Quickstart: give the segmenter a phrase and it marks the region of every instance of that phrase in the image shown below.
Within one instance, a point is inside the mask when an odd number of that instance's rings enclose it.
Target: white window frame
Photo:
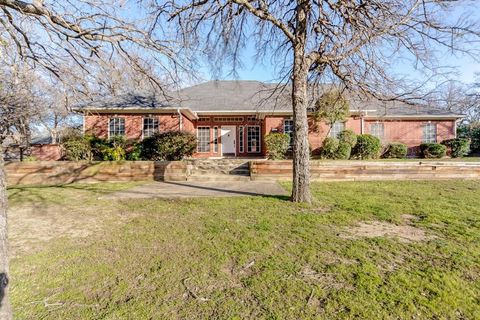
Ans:
[[[196,147],[197,153],[210,153],[211,151],[211,127],[209,126],[198,126],[196,130],[197,132],[197,149]],[[208,128],[209,136],[208,151],[199,151],[199,147],[200,143],[199,134],[200,128]]]
[[[425,143],[436,143],[437,141],[437,125],[436,123],[428,122],[429,123],[424,123],[422,127],[422,142]],[[433,132],[434,137],[433,138],[430,136],[432,133],[426,130],[430,130],[426,128],[432,128],[433,126]]]
[[[146,119],[150,119],[154,121],[157,121],[157,127],[153,129],[155,130],[151,136],[156,133],[160,132],[160,122],[158,118],[159,117],[154,117],[148,116],[150,117],[143,117],[142,120],[141,128],[142,134],[142,138],[143,140],[146,136],[145,135],[145,121]]]
[[[126,136],[126,121],[125,117],[121,117],[116,116],[108,118],[108,137],[109,139],[114,136]],[[113,135],[112,137],[111,130],[111,126],[110,124],[111,120],[115,120],[116,119],[123,120],[123,134],[119,135]],[[115,124],[114,125],[115,127]]]
[[[283,124],[283,131],[284,133],[289,135],[289,146],[292,147],[293,147],[294,141],[294,124],[293,119],[284,119]],[[287,131],[286,128],[287,127],[286,124],[287,121],[292,123],[291,124],[290,127],[291,127],[291,131]]]
[[[261,153],[262,146],[261,133],[261,126],[259,125],[249,125],[245,126],[247,127],[247,153]],[[249,132],[248,128],[249,128],[252,127],[258,128],[258,151],[248,151],[249,147],[248,143],[249,139],[248,134],[249,136]]]
[[[383,122],[372,122],[374,123],[370,123],[370,134],[380,139],[380,140],[384,140],[385,134],[385,126]],[[381,134],[380,136],[377,131],[378,127],[375,131],[373,128],[375,127],[373,126],[380,126],[381,128]]]
[[[332,126],[330,130],[329,137],[335,138],[338,139],[338,135],[343,131],[346,129],[346,122],[344,121],[336,121]],[[343,128],[335,134],[334,133],[336,130],[335,125],[339,125],[337,124],[342,124],[343,126]]]

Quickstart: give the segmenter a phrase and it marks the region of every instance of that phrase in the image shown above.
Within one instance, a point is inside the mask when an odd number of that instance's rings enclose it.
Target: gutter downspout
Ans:
[[[179,116],[179,131],[183,131],[183,116],[180,110],[181,109],[177,109],[177,113]]]
[[[360,116],[361,124],[361,129],[360,127],[361,131],[360,129],[361,134],[364,134],[365,128],[364,118],[364,114],[362,112]]]

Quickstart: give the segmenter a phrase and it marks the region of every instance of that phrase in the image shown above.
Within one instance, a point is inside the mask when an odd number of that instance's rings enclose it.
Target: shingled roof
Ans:
[[[185,88],[168,94],[169,98],[138,95],[121,95],[111,98],[102,99],[86,105],[76,110],[101,110],[105,112],[109,110],[168,111],[178,109],[187,110],[194,114],[223,113],[264,113],[291,112],[292,108],[290,92],[290,87],[281,87],[277,84],[267,83],[256,81],[209,81],[204,83]],[[419,105],[414,106],[399,102],[385,102],[377,100],[367,100],[351,99],[350,106],[352,112],[362,113],[366,116],[375,118],[402,117],[461,118],[464,116],[431,106]]]

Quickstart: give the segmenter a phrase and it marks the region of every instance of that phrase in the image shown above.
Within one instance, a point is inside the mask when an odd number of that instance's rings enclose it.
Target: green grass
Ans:
[[[124,223],[108,223],[100,231],[87,238],[65,238],[47,241],[40,252],[23,254],[11,261],[12,284],[11,291],[16,318],[25,319],[333,319],[357,318],[364,319],[480,319],[480,182],[475,181],[421,182],[315,183],[312,189],[315,199],[315,206],[292,204],[283,197],[246,197],[180,200],[130,200],[118,203],[105,200],[95,200],[98,195],[125,187],[121,184],[75,185],[65,188],[27,188],[10,190],[13,206],[21,207],[35,199],[37,206],[61,205],[63,210],[68,211],[70,206],[78,206],[79,192],[85,211],[98,210],[104,205],[127,216]],[[346,238],[342,236],[359,222],[376,220],[401,225],[405,214],[417,216],[412,224],[437,237],[429,241],[404,243],[394,238]]]

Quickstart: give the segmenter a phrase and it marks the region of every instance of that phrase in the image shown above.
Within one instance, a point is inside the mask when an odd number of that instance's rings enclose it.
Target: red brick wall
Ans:
[[[56,144],[46,144],[44,145],[32,145],[30,148],[30,155],[36,157],[38,161],[39,160],[52,161],[56,161],[61,159],[63,154],[62,151],[61,146]]]
[[[409,147],[414,147],[420,145],[423,141],[423,126],[427,123],[435,123],[437,127],[437,142],[439,143],[443,141],[443,140],[455,138],[455,121],[449,120],[430,121],[412,120],[395,120],[387,121],[377,121],[384,124],[384,143],[393,142],[400,142],[405,144]],[[371,133],[370,128],[372,123],[378,123],[374,120],[365,120],[365,133]]]
[[[143,118],[148,115],[126,114],[118,114],[114,115],[110,114],[90,114],[85,116],[84,121],[86,134],[91,134],[103,138],[108,138],[108,127],[110,118],[115,117],[125,118],[125,137],[128,139],[137,140],[142,138],[143,122]],[[169,114],[163,115],[152,115],[153,118],[158,118],[160,128],[160,132],[178,130],[179,128],[179,119],[177,114]]]
[[[325,123],[317,122],[313,119],[309,117],[309,130],[308,137],[310,145],[313,151],[319,148],[322,144],[329,131],[329,127]],[[284,129],[283,124],[285,119],[292,119],[292,116],[269,116],[265,118],[265,128],[264,135],[273,132],[283,132]],[[360,134],[361,130],[361,124],[360,120],[352,117],[346,121],[346,128],[354,131],[355,133]]]
[[[183,117],[183,130],[196,134],[196,126],[207,126],[211,128],[211,142],[210,153],[196,153],[194,157],[213,157],[221,155],[221,139],[220,134],[221,126],[236,125],[236,147],[238,156],[264,156],[266,149],[264,142],[264,136],[271,132],[283,132],[283,120],[292,118],[289,116],[268,116],[262,121],[247,121],[248,116],[242,116],[245,120],[241,122],[214,122],[212,118],[216,115],[211,115],[210,121],[200,122]],[[422,143],[423,133],[423,125],[429,121],[411,120],[383,120],[385,133],[384,144],[391,142],[398,142],[405,143],[410,149],[410,153],[416,152],[415,147]],[[247,126],[249,125],[260,125],[262,144],[260,153],[247,153],[246,129],[244,135],[244,153],[239,153],[239,126]],[[85,115],[85,132],[106,138],[108,134],[108,119],[114,115],[102,114]],[[328,133],[329,127],[324,123],[316,122],[310,117],[309,122],[309,142],[313,151],[318,150]],[[131,139],[142,139],[142,120],[145,115],[127,114],[117,114],[116,116],[125,118],[126,138]],[[430,121],[437,124],[437,142],[455,137],[455,121],[451,120]],[[163,115],[153,115],[159,118],[160,131],[179,130],[179,119],[177,114]],[[350,117],[346,123],[346,128],[352,130],[357,134],[361,134],[361,120],[357,117]],[[218,127],[218,152],[214,152],[213,137],[213,127]],[[365,120],[364,127],[364,133],[370,133],[370,124],[378,121],[375,120]]]

